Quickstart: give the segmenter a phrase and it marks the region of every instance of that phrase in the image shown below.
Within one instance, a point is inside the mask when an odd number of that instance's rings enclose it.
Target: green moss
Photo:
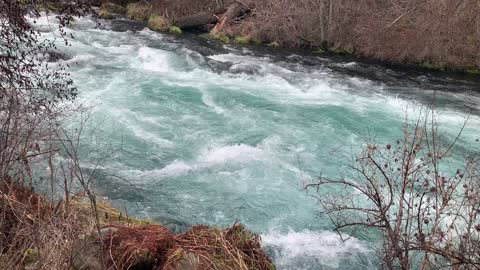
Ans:
[[[280,47],[280,43],[276,41],[274,41],[270,43],[267,45],[270,47]]]
[[[246,45],[251,43],[251,39],[249,37],[245,36],[238,36],[236,37],[235,37],[233,42],[239,44]]]
[[[124,14],[126,11],[127,10],[123,7],[119,5],[114,4],[109,2],[105,2],[107,3],[102,4],[100,8],[100,13],[103,9],[103,11],[107,11],[111,13],[122,14]]]
[[[480,69],[467,69],[465,72],[469,74],[478,75],[480,75]]]
[[[141,225],[156,225],[160,223],[149,220],[135,218],[125,215],[116,209],[106,202],[102,202],[97,205],[97,209],[99,214],[100,220],[102,224],[118,224]],[[88,205],[85,206],[88,207]]]
[[[114,18],[113,13],[112,15],[109,11],[101,9],[98,13],[99,17],[99,18],[109,20]]]
[[[420,62],[419,66],[426,69],[434,70],[438,70],[443,71],[445,70],[445,66],[437,64],[433,64],[433,63],[426,61],[421,63]]]
[[[148,20],[151,14],[151,10],[152,6],[146,2],[136,2],[138,3],[134,3],[127,5],[126,12],[127,17],[132,20],[144,21]]]
[[[24,256],[23,264],[27,266],[33,264],[39,260],[39,257],[40,255],[37,249],[30,248],[25,251]]]
[[[210,38],[211,37],[215,39],[219,40],[224,43],[230,43],[230,38],[226,35],[222,33],[216,33],[214,34],[210,34]]]
[[[174,33],[181,34],[182,32],[181,28],[177,26],[172,26],[169,28],[169,32]]]
[[[252,38],[251,42],[256,45],[261,45],[262,43],[262,41],[260,39]]]
[[[149,20],[148,21],[148,26],[151,30],[158,31],[167,31],[170,29],[170,25],[166,19],[164,17],[156,15],[151,15]]]
[[[317,48],[319,49],[316,49],[312,52],[315,54],[321,54],[325,53],[325,50],[321,48]]]
[[[45,7],[47,10],[55,12],[61,11],[59,10],[61,9],[60,6],[53,3],[47,3]]]

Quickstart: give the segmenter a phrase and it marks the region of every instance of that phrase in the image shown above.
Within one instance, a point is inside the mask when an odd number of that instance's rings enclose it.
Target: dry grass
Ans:
[[[94,256],[101,261],[105,260],[106,269],[151,269],[164,270],[175,269],[180,264],[184,264],[186,260],[194,260],[193,265],[199,269],[236,270],[245,270],[249,269],[268,270],[274,269],[274,265],[264,252],[261,245],[261,237],[247,230],[243,225],[237,224],[227,229],[223,229],[205,226],[197,226],[180,235],[173,235],[168,228],[154,222],[128,217],[105,202],[97,202],[97,211],[101,228],[108,228],[108,233],[102,236],[99,248],[89,245],[79,248],[80,239],[96,235],[97,228],[95,214],[87,200],[81,194],[70,199],[68,206],[63,202],[53,204],[26,188],[3,181],[1,188],[0,206],[2,207],[1,239],[0,262],[4,269],[22,269],[26,267],[37,269],[68,269],[80,252],[88,254],[94,252]]]
[[[165,267],[174,264],[186,256],[186,254],[192,254],[198,259],[199,269],[234,270],[246,270],[250,269],[265,270],[271,270],[275,268],[272,262],[265,254],[261,246],[261,240],[259,236],[249,231],[242,224],[236,224],[232,227],[227,229],[222,229],[203,226],[196,226],[187,232],[176,237],[178,245],[177,249],[171,251],[166,262]]]
[[[102,239],[106,249],[107,266],[111,269],[125,269],[143,267],[142,269],[171,270],[186,264],[196,269],[235,270],[247,270],[251,269],[262,270],[271,270],[276,268],[265,254],[261,246],[261,240],[259,236],[245,229],[244,225],[236,224],[232,228],[224,229],[205,226],[196,226],[185,233],[175,236],[166,228],[160,225],[140,226],[111,226],[115,231]]]
[[[3,181],[0,188],[0,207],[2,207],[1,239],[0,260],[5,269],[19,269],[29,265],[37,269],[65,269],[71,264],[74,242],[81,234],[93,230],[95,222],[92,216],[79,215],[82,209],[71,205],[68,210],[61,203],[54,205],[34,193],[30,189],[12,184],[8,181]]]
[[[159,269],[164,262],[168,250],[175,245],[174,237],[168,229],[160,225],[138,226],[130,227],[129,226],[109,226],[109,228],[113,228],[117,230],[103,239],[102,240],[106,248],[107,265],[112,269],[128,269],[132,268],[151,269]]]
[[[379,0],[365,1],[343,0],[311,0],[301,1],[279,0],[244,0],[239,1],[252,8],[252,15],[241,21],[230,22],[229,26],[223,30],[226,35],[247,37],[267,43],[276,42],[287,47],[308,47],[329,49],[333,51],[353,52],[363,56],[398,63],[414,63],[441,69],[446,68],[467,70],[480,68],[480,7],[478,0],[452,1],[422,0],[403,0],[387,1]],[[232,1],[202,0],[198,1],[186,0],[155,0],[153,4],[155,12],[171,19],[194,14],[206,10],[213,10],[223,5],[227,5]]]

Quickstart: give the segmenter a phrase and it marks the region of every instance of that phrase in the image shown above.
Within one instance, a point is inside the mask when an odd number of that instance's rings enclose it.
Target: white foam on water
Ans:
[[[212,108],[212,110],[218,114],[223,114],[225,113],[225,109],[215,103],[212,97],[207,91],[203,90],[202,93],[202,100],[204,104],[211,108]]]
[[[165,72],[169,71],[170,66],[169,65],[170,58],[168,53],[165,51],[151,48],[147,47],[141,47],[138,52],[138,58],[140,65],[144,70],[156,72]],[[135,65],[133,68],[137,68]]]
[[[221,166],[227,164],[234,164],[238,165],[256,161],[263,161],[272,158],[268,151],[264,148],[268,147],[262,144],[255,147],[253,146],[242,144],[234,144],[236,145],[214,146],[207,147],[201,150],[197,156],[192,161],[176,160],[160,169],[144,172],[145,175],[153,175],[161,177],[172,177],[184,175],[190,173],[196,172],[217,166]]]
[[[243,63],[247,62],[256,63],[263,63],[268,61],[271,59],[268,57],[259,57],[240,55],[233,53],[229,53],[227,54],[221,54],[208,56],[210,59],[221,62]]]
[[[196,169],[182,161],[175,160],[174,162],[170,164],[159,170],[155,171],[155,174],[161,176],[168,177],[172,177],[176,176],[183,175]]]
[[[123,126],[129,130],[136,137],[147,143],[152,142],[157,145],[161,147],[170,148],[174,147],[174,143],[171,141],[163,138],[154,132],[146,130],[145,127],[149,126],[143,126],[138,119],[142,119],[142,115],[138,115],[134,112],[128,109],[123,108],[123,109],[111,107],[106,108],[109,110],[112,117],[116,118],[120,122],[124,124]],[[147,121],[152,121],[152,119],[147,118]]]
[[[146,28],[145,28],[141,31],[137,32],[141,35],[146,37],[155,39],[156,40],[162,40],[166,37],[165,36],[158,32],[150,30],[147,26]]]
[[[224,164],[231,161],[234,161],[238,163],[242,163],[254,160],[258,160],[265,156],[265,151],[259,148],[243,144],[238,144],[236,145],[231,145],[220,147],[214,147],[209,149],[205,149],[198,158],[199,161],[209,164],[213,165]]]
[[[82,54],[76,55],[71,59],[65,61],[65,63],[71,66],[77,65],[80,66],[93,62],[96,58],[94,55],[86,53],[87,54]]]
[[[292,265],[292,261],[308,259],[313,259],[322,265],[334,268],[338,268],[342,259],[349,257],[354,254],[370,252],[366,245],[356,238],[352,238],[344,243],[339,236],[333,232],[329,231],[314,231],[306,230],[299,232],[291,231],[287,233],[272,232],[262,235],[262,238],[265,246],[274,248],[276,251],[275,262],[280,269]]]

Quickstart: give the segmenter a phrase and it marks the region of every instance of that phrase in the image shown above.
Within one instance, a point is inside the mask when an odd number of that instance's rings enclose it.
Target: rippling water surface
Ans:
[[[338,153],[357,152],[361,140],[373,135],[381,142],[390,142],[400,137],[405,112],[418,111],[423,105],[430,104],[435,91],[438,116],[445,140],[453,138],[467,115],[473,114],[456,151],[463,154],[476,138],[480,128],[479,83],[465,78],[451,78],[447,75],[435,76],[425,73],[389,69],[375,64],[366,64],[339,57],[325,57],[297,52],[270,49],[219,44],[201,37],[164,35],[147,30],[144,26],[121,20],[108,22],[100,29],[89,19],[78,19],[70,30],[75,36],[69,48],[59,44],[81,93],[79,102],[95,106],[95,121],[100,122],[101,136],[115,151],[101,166],[97,185],[105,196],[126,209],[130,215],[157,219],[179,232],[194,224],[231,225],[238,219],[263,236],[266,247],[279,269],[357,269],[376,268],[376,261],[367,238],[359,237],[343,244],[331,230],[330,222],[317,216],[315,201],[302,190],[303,183],[313,180],[321,174],[334,177],[346,162]],[[47,25],[55,20],[43,17],[38,24],[46,38],[58,37]],[[96,141],[92,140],[88,161],[99,157]]]

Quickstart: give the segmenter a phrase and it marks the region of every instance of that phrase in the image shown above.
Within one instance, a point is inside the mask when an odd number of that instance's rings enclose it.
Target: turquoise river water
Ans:
[[[140,24],[122,20],[106,22],[99,29],[90,19],[78,19],[69,30],[75,37],[67,48],[50,25],[55,19],[43,17],[36,24],[46,38],[59,38],[58,43],[80,92],[79,102],[92,106],[102,143],[94,139],[88,142],[85,163],[102,157],[101,145],[114,151],[100,163],[97,186],[102,194],[132,215],[159,220],[176,231],[182,231],[195,224],[227,226],[238,220],[262,236],[267,251],[280,269],[377,269],[377,262],[367,240],[359,237],[344,243],[336,236],[327,220],[317,215],[318,205],[302,188],[305,183],[316,179],[321,174],[334,177],[347,162],[337,152],[348,153],[358,151],[360,142],[368,136],[374,136],[381,142],[391,142],[401,137],[405,112],[412,113],[431,102],[435,92],[438,120],[444,141],[453,138],[468,115],[472,116],[456,150],[459,155],[468,151],[480,129],[480,80],[468,76],[434,75],[419,71],[392,69],[372,63],[361,63],[345,57],[315,55],[300,51],[226,45],[193,35],[174,36],[152,32]]]

